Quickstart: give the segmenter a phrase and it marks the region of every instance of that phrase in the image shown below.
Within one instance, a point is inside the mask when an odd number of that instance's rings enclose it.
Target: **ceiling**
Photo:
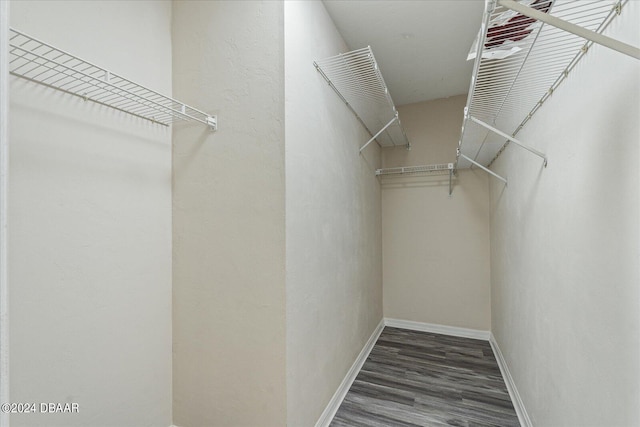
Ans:
[[[337,28],[351,50],[370,45],[395,104],[401,105],[464,94],[468,92],[472,71],[473,61],[466,61],[467,54],[480,27],[484,6],[484,0],[323,0],[325,5]]]

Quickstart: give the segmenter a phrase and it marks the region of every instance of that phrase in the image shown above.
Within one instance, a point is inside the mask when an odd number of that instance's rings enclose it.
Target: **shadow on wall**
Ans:
[[[125,138],[129,141],[133,139],[149,145],[166,146],[166,142],[158,140],[158,136],[165,136],[169,131],[168,127],[101,105],[62,93],[62,92],[16,78],[11,81],[10,89],[12,96],[10,107],[10,115],[28,114],[34,124],[44,120],[51,120],[62,128],[67,125],[77,133],[84,131],[95,132],[97,127],[101,133],[113,135],[114,140]],[[19,103],[15,99],[20,99]]]
[[[175,124],[173,129],[174,135],[177,133],[181,133],[189,131],[193,133],[195,142],[186,152],[181,151],[179,156],[174,149],[174,175],[178,175],[176,171],[182,171],[184,167],[188,166],[193,160],[198,158],[203,152],[204,147],[206,142],[213,142],[214,136],[217,132],[211,131],[208,127],[193,123],[186,123],[182,124]],[[199,133],[196,133],[198,129],[190,129],[193,128],[197,128],[201,129]],[[184,146],[187,144],[181,144]]]

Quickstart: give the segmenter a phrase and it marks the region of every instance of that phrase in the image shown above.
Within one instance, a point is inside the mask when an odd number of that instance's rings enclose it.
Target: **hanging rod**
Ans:
[[[482,25],[469,57],[475,57],[475,61],[458,149],[456,168],[475,166],[467,158],[489,168],[509,143],[513,142],[546,159],[544,154],[525,145],[515,137],[523,127],[568,76],[580,59],[587,53],[593,42],[575,34],[579,32],[585,35],[601,34],[613,19],[621,13],[628,0],[604,0],[591,2],[564,0],[528,0],[529,7],[519,3],[514,7],[512,0],[486,0]],[[551,24],[561,21],[564,28],[558,28]],[[614,39],[595,36],[599,41]],[[577,26],[585,31],[576,30]],[[576,31],[566,32],[569,28]]]
[[[369,133],[372,138],[359,149],[361,153],[374,139],[380,147],[403,146],[410,150],[410,144],[400,121],[397,111],[370,46],[348,52],[313,62],[315,68],[352,112]]]
[[[9,45],[9,70],[10,74],[81,98],[85,100],[109,107],[158,124],[166,126],[175,121],[196,121],[206,125],[213,131],[217,130],[217,117],[204,112],[126,79],[106,69],[102,68],[17,30],[10,28]]]

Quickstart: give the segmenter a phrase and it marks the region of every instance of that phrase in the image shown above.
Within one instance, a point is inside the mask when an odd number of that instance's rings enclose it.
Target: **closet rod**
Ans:
[[[504,7],[520,13],[527,16],[589,40],[637,59],[640,59],[640,49],[620,41],[571,23],[546,13],[544,13],[532,8],[516,2],[513,0],[498,0],[499,4]]]

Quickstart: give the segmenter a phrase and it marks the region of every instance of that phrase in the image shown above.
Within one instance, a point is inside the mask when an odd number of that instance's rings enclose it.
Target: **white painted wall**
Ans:
[[[382,181],[382,218],[384,317],[489,331],[491,319],[490,303],[489,214],[488,177],[484,172],[477,170],[460,170],[454,182],[454,191],[451,198],[448,193],[449,176],[397,177],[385,177]],[[402,106],[398,110],[412,147],[410,151],[400,148],[384,148],[382,156],[385,167],[411,166],[454,162],[466,96],[458,96],[449,98]]]
[[[373,144],[360,156],[358,148],[370,138],[357,120],[314,68],[313,61],[348,50],[320,1],[286,1],[285,6],[285,80],[286,178],[287,339],[287,426],[310,426],[315,423],[382,317],[380,190],[374,173],[380,162],[379,148]]]
[[[16,402],[78,402],[80,414],[32,414],[11,416],[11,426],[168,426],[171,422],[171,135],[168,129],[14,77],[11,81],[10,140],[9,272],[11,323],[11,401]],[[12,1],[10,25],[164,93],[171,94],[171,8],[168,2],[59,1]]]
[[[176,126],[173,133],[174,295],[174,424],[181,426],[283,426],[286,422],[285,361],[285,218],[284,73],[283,2],[224,1],[208,2],[189,1],[173,3],[174,96],[218,115],[219,129],[215,134],[198,125]]]
[[[7,246],[7,226],[8,204],[7,196],[8,190],[8,171],[9,167],[8,160],[8,141],[9,125],[8,121],[9,93],[9,76],[8,72],[9,63],[7,46],[9,42],[9,2],[0,2],[0,142],[0,402],[10,402],[9,389],[9,328],[8,305],[8,278],[7,269],[8,265]],[[9,413],[0,413],[0,425],[8,427],[9,419]]]
[[[398,110],[406,133],[412,145],[411,150],[407,150],[403,147],[392,147],[383,149],[383,167],[410,166],[455,162],[456,150],[458,143],[463,116],[463,110],[466,104],[466,95],[459,95],[435,100],[398,106]]]
[[[636,426],[640,424],[640,193],[639,155],[640,69],[639,61],[595,45],[517,137],[547,154],[550,166],[543,170],[540,159],[514,146],[509,146],[495,164],[495,171],[509,178],[507,189],[498,181],[491,182],[492,328],[533,424],[539,426]],[[605,33],[639,47],[640,3],[631,0]]]

